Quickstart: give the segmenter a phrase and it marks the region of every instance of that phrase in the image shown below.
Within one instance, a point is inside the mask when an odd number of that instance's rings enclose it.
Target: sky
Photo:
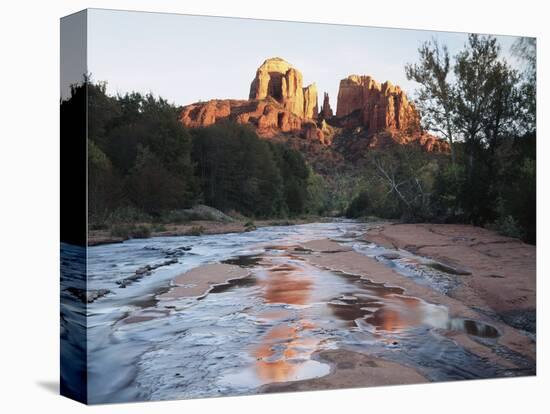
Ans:
[[[88,11],[87,28],[88,51],[87,58],[88,70],[94,81],[106,81],[108,94],[136,91],[144,93],[150,92],[178,105],[185,105],[201,100],[220,98],[246,99],[257,68],[268,58],[276,56],[283,58],[303,73],[304,86],[316,82],[320,106],[324,92],[328,92],[335,111],[339,81],[352,74],[370,75],[379,82],[389,81],[404,88],[411,96],[417,84],[406,80],[404,67],[407,62],[416,62],[420,43],[434,38],[448,46],[451,54],[455,54],[465,43],[467,35],[463,33],[443,32],[260,20],[92,9]],[[510,47],[517,37],[497,36],[502,48],[503,56],[516,64],[510,53]]]

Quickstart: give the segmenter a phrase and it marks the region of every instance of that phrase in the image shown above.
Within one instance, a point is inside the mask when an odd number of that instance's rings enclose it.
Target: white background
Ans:
[[[545,1],[523,1],[439,0],[346,1],[228,0],[173,1],[165,0],[112,0],[108,1],[54,0],[42,1],[12,0],[3,2],[0,8],[0,275],[0,408],[2,412],[38,412],[72,413],[85,411],[84,406],[57,395],[58,367],[58,337],[59,147],[58,131],[59,77],[59,17],[87,7],[99,7],[350,24],[538,36],[539,85],[538,113],[538,212],[548,211],[548,195],[544,188],[548,177],[546,129],[549,97],[548,82],[549,13],[544,8]],[[352,410],[357,412],[458,413],[471,412],[538,413],[548,410],[549,377],[548,357],[544,350],[547,338],[547,292],[548,262],[542,253],[548,245],[548,218],[539,213],[538,275],[538,376],[534,378],[493,380],[261,396],[100,406],[86,409],[95,413],[139,413],[252,412],[256,413],[337,412]]]

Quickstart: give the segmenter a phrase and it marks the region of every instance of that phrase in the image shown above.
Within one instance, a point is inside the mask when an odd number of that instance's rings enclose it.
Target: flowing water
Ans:
[[[400,287],[374,283],[358,276],[320,269],[307,263],[307,252],[289,252],[288,246],[315,239],[332,238],[353,247],[356,251],[376,258],[406,276],[444,292],[456,281],[426,264],[428,260],[399,252],[399,259],[390,260],[383,257],[386,249],[356,241],[355,237],[366,230],[367,224],[342,221],[338,222],[262,228],[249,233],[144,239],[88,248],[87,286],[89,293],[87,315],[88,390],[90,403],[250,394],[265,384],[327,376],[330,366],[311,357],[316,351],[328,349],[350,349],[413,366],[431,380],[482,378],[509,375],[506,371],[470,353],[443,334],[450,330],[460,330],[490,343],[500,335],[494,327],[469,320],[453,319],[446,308],[406,295]],[[172,278],[194,267],[215,262],[235,264],[249,269],[250,276],[214,287],[205,297],[164,301],[158,297],[169,289]],[[67,300],[78,302],[78,289],[70,289],[72,278],[61,283]],[[75,320],[76,307],[66,306],[62,312],[62,325]],[[67,263],[71,263],[71,248],[63,254]],[[75,338],[64,337],[63,341],[75,344]]]

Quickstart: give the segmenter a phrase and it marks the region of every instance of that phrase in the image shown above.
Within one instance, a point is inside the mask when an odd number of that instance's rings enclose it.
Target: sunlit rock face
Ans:
[[[283,59],[275,57],[266,60],[256,71],[256,75],[251,85],[249,99],[263,99],[271,97],[281,104],[287,110],[300,117],[307,119],[313,119],[317,117],[318,110],[317,103],[317,90],[315,84],[303,87],[303,78],[302,73]]]
[[[395,86],[388,81],[381,84],[369,76],[352,75],[347,78],[341,80],[339,90],[336,116],[340,118],[349,117],[348,123],[364,126],[372,133],[387,129],[416,133],[420,132],[420,117],[414,105],[408,101],[406,94],[399,86]]]
[[[305,120],[284,108],[284,107],[272,98],[268,98],[263,100],[213,100],[206,102],[201,102],[185,106],[180,115],[180,120],[184,126],[191,128],[206,127],[225,120],[230,120],[242,124],[248,124],[254,126],[258,134],[263,137],[269,138],[281,133],[305,134],[305,129],[303,127]]]
[[[359,147],[382,148],[395,144],[417,144],[427,151],[432,152],[449,152],[450,148],[447,142],[422,130],[420,123],[420,116],[413,103],[410,102],[402,89],[388,81],[380,84],[370,76],[352,75],[340,81],[336,117],[338,124],[345,128],[358,128],[363,130],[369,139],[352,143],[353,151],[360,151]]]
[[[212,100],[207,102],[201,102],[185,106],[182,111],[180,116],[180,120],[186,127],[193,128],[204,127],[212,125],[216,123],[216,121],[226,118],[228,118],[231,113],[231,103],[237,104],[244,101],[218,100]]]
[[[269,58],[257,70],[250,89],[249,100],[213,100],[206,102],[200,102],[184,106],[180,115],[180,120],[184,126],[191,128],[205,127],[226,120],[252,125],[261,137],[268,138],[287,133],[302,137],[308,140],[314,140],[324,143],[324,135],[322,130],[317,127],[316,120],[318,115],[317,90],[315,83],[303,88],[303,78],[301,72],[281,58]]]

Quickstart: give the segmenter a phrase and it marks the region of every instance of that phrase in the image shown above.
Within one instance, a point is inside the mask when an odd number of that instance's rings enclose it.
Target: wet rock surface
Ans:
[[[499,315],[504,322],[513,327],[519,329],[524,330],[531,333],[536,334],[536,309],[528,309],[526,310],[514,310],[505,312]]]
[[[335,388],[462,379],[532,375],[534,371],[534,338],[502,322],[505,316],[476,308],[477,301],[467,302],[451,294],[476,275],[476,268],[462,263],[453,257],[416,256],[421,249],[394,249],[403,242],[392,238],[389,249],[361,240],[369,225],[350,222],[264,228],[241,234],[135,240],[118,245],[98,246],[91,251],[89,284],[92,289],[114,289],[116,282],[135,276],[141,276],[115,294],[100,297],[90,304],[90,398],[95,402],[161,399],[248,394],[262,392]],[[434,263],[452,263],[453,269],[462,267],[472,271],[472,275],[449,273],[428,265]],[[476,243],[471,235],[452,243]],[[531,316],[510,314],[521,324]],[[167,252],[183,252],[181,256],[167,258]],[[506,275],[498,269],[487,274]]]
[[[430,257],[438,262],[437,267],[444,272],[457,276],[457,284],[449,293],[454,297],[466,303],[503,315],[513,315],[534,309],[536,302],[536,248],[515,239],[499,235],[486,229],[465,225],[400,224],[384,226],[367,232],[364,238],[379,245],[405,250],[424,257]],[[528,316],[516,318],[512,316],[506,318],[514,327],[518,327],[517,321],[525,320],[526,326],[531,325]]]

